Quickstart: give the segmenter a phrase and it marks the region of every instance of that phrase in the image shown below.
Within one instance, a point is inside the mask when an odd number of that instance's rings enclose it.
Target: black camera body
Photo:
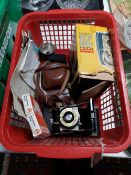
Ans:
[[[71,106],[61,107],[57,110],[51,112],[53,112],[53,118],[52,133],[56,135],[59,134],[68,134],[83,135],[83,134],[91,136],[99,136],[98,117],[98,112],[97,108],[94,107],[92,100],[90,100],[90,102],[83,107],[84,106]]]

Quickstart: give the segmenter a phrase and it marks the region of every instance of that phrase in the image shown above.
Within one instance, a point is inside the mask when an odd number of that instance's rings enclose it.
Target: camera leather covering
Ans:
[[[45,104],[49,106],[52,106],[54,102],[64,101],[68,102],[68,96],[67,98],[62,96],[62,94],[68,82],[70,74],[69,70],[69,66],[65,64],[56,62],[52,62],[46,61],[48,62],[41,63],[39,67],[35,72],[34,77],[34,82],[36,86],[36,97],[41,107],[42,107],[43,104]]]

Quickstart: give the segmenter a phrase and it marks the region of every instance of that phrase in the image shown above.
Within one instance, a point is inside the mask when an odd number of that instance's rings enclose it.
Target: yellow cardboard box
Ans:
[[[74,33],[71,46],[70,65],[71,63],[71,84],[72,98],[74,98],[78,104],[86,101],[90,98],[95,97],[103,92],[114,80],[114,72],[113,57],[111,48],[110,43],[110,38],[108,30],[106,27],[96,26],[94,25],[76,24],[76,30]]]
[[[87,78],[112,81],[114,80],[114,70],[113,61],[110,43],[110,39],[109,35],[108,30],[106,27],[102,27],[93,25],[77,24],[76,25],[76,33],[73,38],[71,50],[73,51],[73,57],[71,63],[72,64],[76,65],[77,63],[77,73],[78,73],[80,77]]]

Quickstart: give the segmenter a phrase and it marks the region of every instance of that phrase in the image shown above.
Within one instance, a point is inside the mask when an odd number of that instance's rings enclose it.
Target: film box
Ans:
[[[89,98],[93,98],[92,97],[97,95],[108,87],[110,83],[114,82],[114,72],[113,57],[111,49],[110,38],[110,36],[107,28],[99,26],[82,24],[76,24],[76,29],[74,33],[71,45],[70,59],[71,71],[71,86],[78,90],[76,90],[77,93],[79,89],[75,87],[78,86],[78,81],[79,83],[79,88],[83,91],[84,91],[83,95],[81,97],[79,102],[81,102],[89,96]],[[86,81],[87,87],[84,84],[85,88],[81,88],[81,79],[83,79]],[[92,86],[89,87],[90,81],[92,85]],[[86,96],[85,94],[86,91]]]
[[[71,55],[71,61],[72,67],[77,66],[77,72],[75,73],[80,74],[78,75],[82,77],[111,81],[115,80],[114,79],[114,72],[113,61],[110,43],[110,39],[109,35],[108,30],[106,27],[102,27],[98,26],[81,24],[76,24],[76,32],[73,37],[71,49],[72,54]]]

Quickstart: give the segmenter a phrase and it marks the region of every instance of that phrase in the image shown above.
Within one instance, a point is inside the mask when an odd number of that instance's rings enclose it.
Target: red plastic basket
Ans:
[[[21,18],[18,25],[17,34],[14,48],[12,57],[11,66],[8,79],[2,112],[0,122],[0,133],[2,144],[8,149],[17,152],[35,152],[38,156],[56,158],[86,158],[91,156],[96,153],[100,153],[104,152],[109,153],[118,152],[123,150],[127,148],[130,143],[131,124],[130,117],[130,107],[128,98],[124,72],[122,59],[120,49],[116,25],[114,19],[111,14],[101,11],[68,10],[62,10],[58,11],[53,11],[45,12],[31,13]],[[25,127],[24,121],[17,117],[11,117],[12,99],[12,95],[10,89],[10,80],[21,53],[22,37],[22,30],[30,30],[32,34],[34,40],[38,46],[43,42],[51,42],[56,45],[57,50],[64,53],[69,54],[69,50],[72,39],[72,36],[74,29],[76,23],[86,23],[90,24],[95,23],[96,25],[105,26],[107,27],[111,35],[111,39],[114,62],[115,67],[116,79],[114,83],[102,94],[102,96],[96,99],[96,103],[98,107],[99,111],[100,131],[100,137],[94,138],[82,136],[80,137],[56,137],[58,138],[52,136],[46,139],[33,139],[28,133]]]

